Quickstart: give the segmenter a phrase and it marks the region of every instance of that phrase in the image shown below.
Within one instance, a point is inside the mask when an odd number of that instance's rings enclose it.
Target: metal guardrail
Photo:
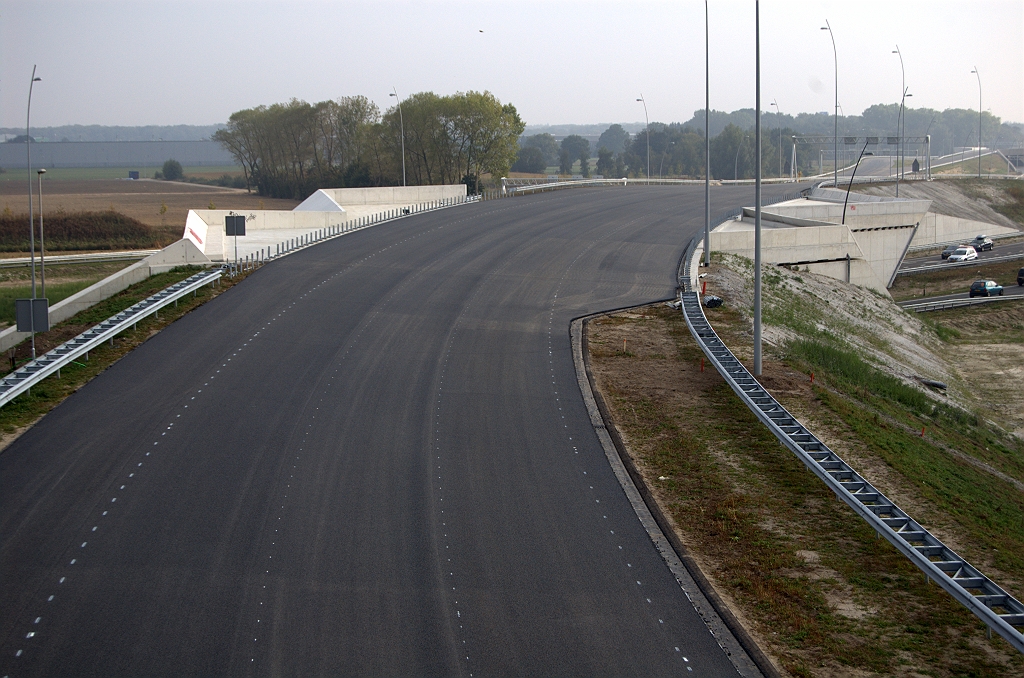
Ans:
[[[975,267],[992,263],[998,263],[1017,260],[1024,259],[1024,253],[1004,255],[1004,256],[980,258],[962,262],[950,262],[947,260],[916,267],[897,269],[896,276],[919,274],[964,267]]]
[[[175,284],[141,301],[21,367],[0,380],[0,408],[51,374],[59,374],[60,369],[91,350],[148,316],[186,295],[220,278],[224,271],[219,268],[201,272]]]
[[[915,245],[908,248],[908,252],[917,252],[931,249],[940,250],[947,246],[957,244],[969,244],[969,240],[961,238],[953,240],[938,242],[929,244]],[[1024,237],[1024,232],[994,234],[986,237],[994,241],[1008,239],[1014,239]]]
[[[301,234],[274,245],[263,247],[240,258],[237,263],[237,271],[243,272],[255,269],[273,260],[309,246],[362,229],[421,213],[438,210],[479,201],[482,196],[468,196],[459,198],[440,199],[422,203],[412,204],[379,212]],[[229,275],[234,275],[236,270],[234,261],[225,261]]]
[[[688,246],[681,267],[679,296],[683,313],[690,331],[706,356],[734,391],[763,424],[842,500],[922,571],[1020,652],[1024,652],[1024,635],[1017,627],[1024,627],[1024,605],[945,545],[862,477],[809,431],[762,387],[725,345],[709,324],[703,312],[699,295],[691,289],[690,264],[697,239],[693,238]]]
[[[905,310],[912,311],[919,313],[957,308],[1002,301],[1024,300],[1024,295],[1013,295],[1011,296],[1001,296],[946,300],[942,301],[902,302],[898,305]]]
[[[82,264],[141,260],[161,250],[138,250],[123,252],[105,252],[68,255],[52,255],[45,258],[46,264],[55,265]],[[30,266],[32,260],[28,257],[20,257],[16,258],[0,259],[0,269],[7,268],[13,268]],[[42,261],[37,255],[36,262]]]
[[[505,187],[506,197],[531,192],[590,186],[667,185],[702,185],[706,182],[702,179],[671,179],[619,178],[613,179],[535,180],[528,180],[536,183],[517,183],[525,180],[517,179],[506,179]],[[753,185],[755,179],[731,180],[716,179],[711,182],[715,185]],[[783,178],[763,179],[762,183],[768,184],[791,183],[797,183],[801,180],[784,177]]]

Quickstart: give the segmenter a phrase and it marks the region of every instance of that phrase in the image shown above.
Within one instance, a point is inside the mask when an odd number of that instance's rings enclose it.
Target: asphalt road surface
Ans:
[[[0,676],[77,675],[728,675],[735,671],[686,598],[639,522],[609,468],[578,391],[570,347],[569,320],[582,314],[671,297],[681,248],[703,222],[703,188],[695,186],[580,189],[478,204],[415,216],[320,244],[277,261],[162,331],[75,394],[0,454]],[[714,189],[713,212],[753,202],[750,186]],[[796,190],[783,186],[765,189],[766,196]]]
[[[1024,259],[1024,242],[1004,242],[996,241],[993,249],[978,253],[978,258],[968,263],[984,263],[989,260],[1004,260],[1008,257]],[[939,253],[926,256],[910,257],[905,258],[901,264],[901,270],[914,269],[925,267],[934,267],[934,270],[941,270],[946,266],[952,267],[948,261],[942,258]],[[972,238],[967,238],[964,242],[969,242]],[[1024,267],[1024,260],[1020,264]]]

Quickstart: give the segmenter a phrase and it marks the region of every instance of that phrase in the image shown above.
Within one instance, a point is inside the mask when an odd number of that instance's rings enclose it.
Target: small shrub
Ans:
[[[173,159],[168,159],[163,165],[162,170],[163,176],[166,180],[173,181],[178,181],[184,178],[183,170],[181,164],[177,161]]]

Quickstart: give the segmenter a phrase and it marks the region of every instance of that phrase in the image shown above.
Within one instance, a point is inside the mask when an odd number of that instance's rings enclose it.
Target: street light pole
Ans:
[[[650,151],[649,136],[650,132],[649,125],[649,119],[645,99],[641,93],[641,97],[636,100],[642,102],[645,112],[647,149],[647,182],[649,186],[650,172]]]
[[[833,32],[828,21],[826,19],[826,27],[822,27],[821,30],[826,30],[830,33],[830,37],[832,41],[834,53],[835,102],[834,146],[834,182],[833,187],[838,188],[838,114],[839,107],[838,100],[838,78],[837,55]]]
[[[397,99],[400,114],[401,136],[402,159],[403,181],[403,187],[406,187],[406,170],[405,163],[404,140],[404,120],[401,105],[401,99],[397,96],[397,91],[393,86],[393,93],[388,96],[393,96]]]
[[[709,122],[710,115],[709,104],[709,33],[708,10],[708,0],[705,0],[706,30],[706,95],[705,118],[705,222],[704,245],[704,267],[710,266],[710,155]]]
[[[31,176],[31,149],[30,122],[31,99],[34,82],[42,80],[36,76],[36,65],[34,65],[30,82],[26,120],[26,135],[27,163],[29,198],[30,244],[31,270],[32,278],[31,290],[33,301],[36,297],[36,282],[34,248],[34,223]],[[34,301],[33,303],[30,322],[31,332],[31,354],[33,361],[36,357],[34,334]]]
[[[779,148],[779,174],[780,180],[782,177],[782,132],[781,113],[777,102],[774,98],[771,105],[775,107],[779,118],[779,141],[780,139]]]
[[[755,198],[754,288],[754,377],[760,377],[762,373],[762,367],[761,276],[761,178],[762,169],[761,163],[760,82],[759,12],[759,0],[755,5],[755,52],[756,76],[755,147],[756,165]]]
[[[668,146],[663,150],[663,156],[660,164],[659,171],[659,180],[663,179],[662,178],[662,173],[664,161],[667,151],[671,146],[671,145],[675,145],[675,141],[669,142]]]
[[[38,182],[38,189],[40,216],[40,254],[41,276],[41,297],[46,298],[45,283],[45,249],[44,240],[43,217],[42,192],[42,175],[46,173],[46,168],[41,168],[37,170]]]
[[[905,71],[901,53],[897,44],[894,52],[899,56],[901,67],[901,88],[902,94],[900,111],[898,116],[897,125],[898,140],[897,141],[897,163],[896,186],[896,197],[899,197],[900,168],[903,166],[900,161],[902,144],[901,122],[903,114],[903,108],[906,94],[905,75]]]
[[[979,145],[978,150],[978,177],[981,178],[981,157],[982,153],[981,149],[982,145],[982,91],[980,79],[980,73],[975,65],[973,72],[977,77],[979,89],[979,124],[978,141]]]

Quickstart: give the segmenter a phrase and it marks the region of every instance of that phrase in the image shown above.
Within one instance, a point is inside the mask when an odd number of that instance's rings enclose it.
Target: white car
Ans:
[[[961,262],[973,260],[978,258],[977,250],[970,246],[962,246],[957,249],[949,256],[948,261],[951,262]]]

